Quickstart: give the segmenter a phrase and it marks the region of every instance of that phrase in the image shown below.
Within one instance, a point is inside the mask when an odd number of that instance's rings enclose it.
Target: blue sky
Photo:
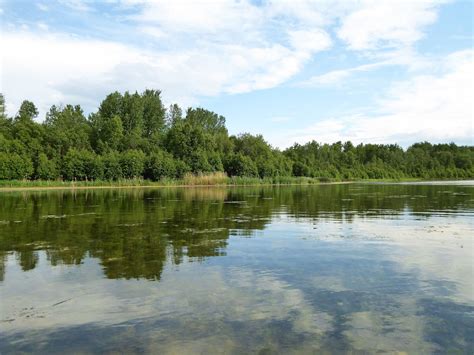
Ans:
[[[182,106],[201,106],[225,115],[230,133],[262,133],[272,145],[285,148],[296,142],[303,143],[313,139],[322,142],[344,141],[399,144],[405,146],[417,141],[450,142],[473,145],[473,1],[405,0],[333,0],[253,1],[247,0],[167,1],[119,0],[88,1],[84,0],[0,1],[2,62],[1,67],[1,91],[6,96],[8,114],[15,114],[22,99],[33,100],[41,110],[39,121],[52,104],[80,104],[86,113],[94,111],[104,96],[113,91],[160,89],[167,105],[176,102]]]

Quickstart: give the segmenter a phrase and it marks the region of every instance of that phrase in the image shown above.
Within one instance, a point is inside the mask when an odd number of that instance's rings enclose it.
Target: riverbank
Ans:
[[[268,179],[250,178],[238,177],[214,179],[208,176],[198,177],[192,178],[188,178],[172,180],[166,180],[154,181],[139,179],[112,181],[52,181],[28,180],[0,181],[0,192],[31,190],[68,190],[91,189],[114,189],[137,188],[183,187],[220,187],[243,186],[270,186],[299,185],[334,184],[341,184],[350,183],[353,181],[341,181],[311,178],[283,177]]]
[[[288,178],[263,179],[253,178],[238,178],[228,178],[225,182],[199,181],[187,181],[183,179],[178,180],[154,181],[140,179],[113,181],[52,181],[26,180],[0,181],[0,192],[58,190],[110,189],[152,188],[161,188],[170,187],[181,188],[204,187],[226,187],[249,186],[270,186],[327,185],[361,183],[399,184],[408,183],[429,183],[434,181],[430,180],[415,178],[393,179],[374,179],[352,180],[331,180],[311,178],[298,178],[294,177]],[[450,179],[445,181],[457,181],[461,182],[465,179],[455,180]],[[436,182],[442,183],[444,180],[436,180]]]
[[[220,174],[212,174],[210,175],[187,176],[182,179],[164,179],[159,181],[155,181],[140,179],[135,179],[112,181],[104,181],[100,180],[92,181],[67,181],[55,180],[51,181],[35,180],[22,180],[0,181],[0,192],[31,190],[68,190],[91,189],[114,189],[137,188],[178,187],[220,187],[243,186],[275,186],[298,185],[312,185],[343,184],[359,182],[368,182],[372,183],[376,182],[389,183],[412,182],[419,182],[423,179],[407,178],[394,180],[394,179],[339,180],[322,178],[296,177],[278,177],[261,179],[259,178],[237,177],[230,177]]]

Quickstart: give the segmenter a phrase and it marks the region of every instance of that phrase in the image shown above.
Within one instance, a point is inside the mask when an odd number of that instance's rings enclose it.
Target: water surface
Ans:
[[[472,353],[474,349],[473,242],[474,218],[474,183],[464,182],[455,184],[359,184],[283,187],[99,190],[0,193],[0,353],[144,353],[176,354],[191,353],[372,353],[444,353],[449,352]]]

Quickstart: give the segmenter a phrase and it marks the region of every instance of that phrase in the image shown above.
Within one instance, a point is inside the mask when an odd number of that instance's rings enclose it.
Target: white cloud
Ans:
[[[93,10],[94,9],[90,6],[91,2],[90,0],[58,0],[59,3],[68,7],[73,10],[83,12],[88,12]]]
[[[12,27],[2,33],[2,91],[6,96],[9,113],[14,113],[23,99],[29,98],[39,105],[43,114],[51,104],[66,103],[79,103],[89,110],[95,108],[104,95],[115,90],[142,90],[146,88],[159,88],[164,90],[165,99],[178,102],[182,105],[196,104],[201,96],[216,96],[224,93],[232,94],[276,87],[301,73],[307,64],[314,60],[315,55],[332,47],[333,43],[329,33],[334,32],[353,49],[364,50],[397,45],[396,51],[377,56],[375,63],[332,72],[307,80],[308,85],[334,83],[354,73],[376,68],[396,56],[405,58],[404,65],[411,65],[410,57],[398,54],[411,51],[405,48],[421,37],[424,28],[435,20],[438,2],[425,0],[396,2],[388,1],[314,1],[310,0],[288,1],[265,1],[259,4],[249,0],[196,1],[191,3],[183,0],[171,1],[118,0],[109,2],[117,9],[127,8],[126,17],[119,17],[128,26],[115,29],[113,34],[124,34],[122,43],[96,39],[93,32],[86,36],[81,28],[82,37],[69,33],[52,32],[43,22],[38,22],[36,29]],[[58,0],[62,5],[79,11],[78,16],[92,16],[93,3],[86,0]],[[114,17],[113,13],[107,13],[108,18]]]
[[[361,109],[356,115],[326,119],[293,133],[290,140],[302,143],[313,139],[324,142],[330,142],[350,140],[356,143],[363,142],[385,143],[390,142],[397,142],[404,145],[423,140],[438,142],[455,141],[468,142],[472,144],[473,130],[473,117],[474,77],[473,50],[466,50],[453,53],[442,60],[438,65],[435,71],[429,75],[417,75],[408,80],[392,85],[383,99],[378,102],[374,114]]]
[[[296,51],[300,51],[304,54],[309,56],[313,53],[321,51],[327,49],[332,45],[331,40],[328,34],[324,31],[320,29],[316,29],[314,30],[296,30],[288,31],[288,35],[292,46]]]
[[[166,33],[158,28],[151,26],[142,26],[144,27],[140,27],[138,30],[143,33],[156,38],[162,38],[166,37]]]
[[[307,46],[297,43],[295,48],[275,44],[259,47],[207,43],[204,47],[170,51],[147,51],[127,45],[97,40],[85,40],[70,35],[52,34],[36,34],[26,31],[13,33],[5,32],[2,38],[2,58],[5,74],[2,83],[2,92],[6,93],[7,108],[18,107],[21,101],[27,98],[37,103],[43,113],[52,103],[79,103],[90,109],[94,109],[101,97],[114,90],[143,90],[147,88],[166,88],[165,93],[170,101],[177,101],[183,104],[195,104],[197,96],[213,96],[222,93],[239,93],[273,87],[285,81],[298,72],[313,52],[326,48],[330,43],[327,37],[321,32],[305,34],[315,41]],[[30,53],[35,53],[34,60]]]
[[[398,1],[384,0],[367,0],[361,2],[361,6],[342,19],[342,24],[337,33],[340,39],[346,42],[351,49],[358,50],[370,50],[382,47],[395,48],[409,46],[423,37],[423,28],[435,22],[437,18],[437,7],[444,1],[430,0],[402,0]]]
[[[38,9],[45,12],[49,10],[49,8],[46,4],[42,3],[37,3],[36,5]]]
[[[37,103],[43,113],[51,104],[64,103],[78,103],[85,106],[86,110],[94,109],[100,99],[109,92],[116,90],[142,90],[150,87],[163,89],[167,99],[178,102],[183,105],[195,104],[200,96],[214,96],[224,93],[234,94],[275,87],[300,72],[314,54],[331,47],[331,38],[322,28],[294,28],[264,17],[262,8],[245,1],[201,2],[190,7],[189,2],[153,2],[127,1],[129,5],[140,6],[139,12],[131,17],[135,33],[142,38],[145,33],[150,39],[146,49],[129,44],[84,38],[62,33],[37,33],[27,30],[11,29],[3,34],[2,45],[3,68],[7,74],[2,84],[7,100],[7,108],[18,107],[21,100],[28,98]],[[83,1],[65,1],[66,6],[77,6],[86,12],[88,3]],[[276,29],[280,32],[276,37],[271,34]],[[47,31],[47,27],[41,25],[41,29]]]
[[[157,1],[141,2],[142,10],[134,19],[140,22],[157,25],[161,28],[171,32],[200,33],[206,32],[213,33],[219,33],[223,31],[246,31],[251,27],[257,26],[259,22],[264,20],[260,15],[259,7],[253,5],[248,1],[235,1],[231,0],[209,1],[196,1],[191,5],[189,1],[184,0],[166,1],[155,0]]]
[[[302,87],[309,87],[318,86],[339,84],[345,79],[357,72],[364,72],[378,68],[387,65],[387,62],[378,62],[376,63],[366,64],[351,68],[338,70],[334,70],[323,74],[311,77],[311,78],[300,83],[298,85]]]
[[[297,86],[306,87],[312,87],[328,85],[338,85],[342,83],[344,79],[347,79],[357,73],[362,73],[390,66],[403,66],[410,71],[414,71],[423,69],[426,70],[434,66],[433,59],[421,56],[409,48],[406,48],[379,54],[379,61],[366,64],[362,64],[354,67],[330,71],[320,75],[316,75],[297,84]]]
[[[424,36],[423,30],[429,25],[436,21],[439,6],[450,0],[421,0],[415,1],[403,0],[399,1],[383,0],[364,0],[356,3],[348,1],[344,2],[346,6],[339,9],[341,25],[337,30],[337,36],[346,43],[349,49],[356,51],[362,51],[367,57],[377,60],[374,62],[360,65],[355,67],[335,70],[314,76],[299,83],[298,86],[307,87],[341,84],[343,80],[347,79],[356,73],[365,72],[388,66],[404,66],[410,70],[426,69],[432,65],[430,60],[421,56],[413,49],[413,45]]]
[[[97,41],[84,41],[70,36],[33,34],[29,32],[8,33],[4,32],[2,38],[2,65],[3,71],[1,92],[5,93],[10,115],[15,113],[10,108],[17,109],[22,99],[30,99],[37,103],[44,113],[52,103],[68,103],[72,93],[60,90],[60,86],[65,83],[77,80],[103,80],[105,75],[110,69],[124,61],[139,61],[141,56],[129,51],[125,46]],[[88,99],[96,101],[94,97],[82,97],[81,104]]]
[[[46,31],[50,28],[49,27],[46,23],[42,22],[38,22],[37,25],[38,29],[45,31]]]

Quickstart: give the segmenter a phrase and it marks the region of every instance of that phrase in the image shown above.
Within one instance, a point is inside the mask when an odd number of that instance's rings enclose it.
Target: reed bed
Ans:
[[[45,180],[0,180],[0,190],[31,188],[41,189],[56,188],[54,189],[66,188],[109,187],[109,188],[132,187],[189,186],[238,186],[261,185],[304,185],[331,182],[336,182],[328,179],[301,177],[286,177],[282,176],[262,178],[254,177],[237,177],[239,176],[228,177],[226,173],[219,172],[204,174],[187,174],[181,179],[175,179],[165,178],[158,181],[145,180],[140,178],[134,179],[124,179],[113,181],[101,180],[79,181]]]
[[[226,173],[220,172],[215,172],[208,174],[186,174],[182,180],[183,185],[195,186],[196,185],[204,186],[211,185],[228,185],[229,178]]]

